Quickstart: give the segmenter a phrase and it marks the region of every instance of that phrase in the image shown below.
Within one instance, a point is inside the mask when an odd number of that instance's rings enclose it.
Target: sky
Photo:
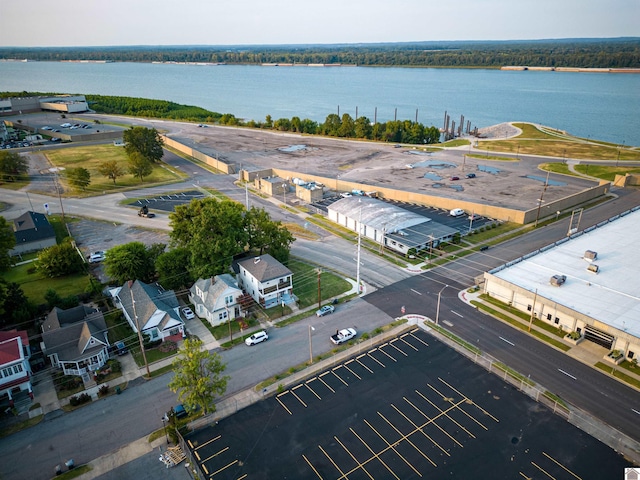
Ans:
[[[394,0],[63,0],[55,2],[48,0],[30,0],[26,3],[13,0],[0,0],[0,46],[106,46],[129,45],[251,45],[361,43],[455,40],[496,40],[623,37],[640,36],[640,0]]]

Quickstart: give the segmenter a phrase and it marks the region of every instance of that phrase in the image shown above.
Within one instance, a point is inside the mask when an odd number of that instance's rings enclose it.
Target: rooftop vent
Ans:
[[[589,250],[586,250],[584,254],[583,258],[588,261],[592,261],[596,259],[597,257],[597,252]]]
[[[592,264],[588,266],[587,269],[589,271],[597,274],[599,271],[599,266],[595,264]]]
[[[566,282],[566,276],[564,275],[555,275],[550,278],[550,284],[556,286],[560,286]]]
[[[254,264],[255,264],[259,263],[261,259],[259,258],[261,257],[256,257],[254,260]]]

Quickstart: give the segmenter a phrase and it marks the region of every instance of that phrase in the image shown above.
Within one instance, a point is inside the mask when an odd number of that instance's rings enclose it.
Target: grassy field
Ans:
[[[300,261],[290,259],[287,266],[294,273],[293,277],[294,291],[299,300],[298,304],[300,308],[305,308],[312,305],[318,301],[318,277],[316,268]],[[351,288],[351,284],[342,278],[334,274],[323,269],[320,278],[321,297],[324,299],[339,295],[347,291]]]
[[[76,168],[81,167],[89,170],[91,177],[91,183],[84,192],[67,185],[63,174],[61,178],[61,182],[65,189],[75,195],[86,196],[99,195],[105,193],[109,193],[122,188],[145,187],[155,184],[176,181],[186,178],[185,174],[176,171],[164,164],[154,164],[152,173],[141,182],[139,178],[128,173],[128,158],[124,148],[108,144],[104,145],[75,147],[46,152],[47,157],[55,167],[66,168]],[[100,174],[98,170],[100,165],[107,161],[116,161],[126,173],[116,179],[116,184],[110,179]]]
[[[603,179],[604,180],[613,181],[616,175],[635,174],[640,174],[640,167],[609,166],[593,165],[576,165],[575,170],[581,173]]]
[[[522,134],[509,140],[486,141],[479,141],[476,149],[517,154],[533,154],[549,156],[560,158],[572,158],[610,160],[640,160],[640,151],[619,145],[571,136],[559,131],[547,128],[541,130],[532,124],[514,123],[516,127],[522,129]]]

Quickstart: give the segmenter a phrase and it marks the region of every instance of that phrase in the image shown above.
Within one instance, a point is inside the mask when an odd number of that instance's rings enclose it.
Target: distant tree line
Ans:
[[[614,39],[583,39],[520,41],[495,41],[473,42],[465,41],[343,45],[236,46],[122,47],[50,47],[46,48],[0,47],[0,58],[7,58],[49,61],[76,60],[90,60],[132,62],[202,62],[236,64],[289,63],[351,64],[365,66],[456,67],[498,68],[507,65],[522,65],[542,67],[625,68],[640,68],[640,38],[618,38]]]

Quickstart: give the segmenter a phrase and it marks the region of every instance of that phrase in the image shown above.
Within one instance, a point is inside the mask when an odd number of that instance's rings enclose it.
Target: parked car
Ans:
[[[457,217],[465,215],[465,211],[463,209],[457,208],[456,209],[452,209],[449,213],[449,215],[453,217]]]
[[[468,173],[467,175],[466,173],[466,178],[476,178],[476,174],[474,173]]]
[[[188,307],[183,307],[182,309],[182,313],[187,320],[190,320],[196,317],[192,310]]]
[[[187,411],[186,410],[182,404],[179,404],[172,408],[172,412],[174,416],[178,419],[187,417],[188,415]]]
[[[357,332],[354,328],[346,328],[348,329],[343,329],[336,332],[336,334],[330,336],[331,342],[337,345],[348,341],[352,339],[356,336]]]
[[[457,176],[454,176],[450,177],[451,182],[452,181],[456,181],[461,179]]]
[[[255,333],[245,339],[245,344],[248,346],[252,346],[265,341],[269,338],[267,333],[263,330]]]
[[[480,215],[476,214],[472,214],[467,218],[471,221],[474,221],[480,219],[481,217]]]
[[[117,352],[117,353],[119,356],[124,355],[127,353],[128,353],[128,351],[124,342],[120,341],[117,341],[115,345]]]
[[[90,254],[90,255],[88,259],[90,264],[91,263],[98,263],[103,261],[106,257],[106,252],[104,251],[97,251]]]
[[[316,317],[321,317],[334,312],[335,308],[333,305],[325,305],[316,312]]]

